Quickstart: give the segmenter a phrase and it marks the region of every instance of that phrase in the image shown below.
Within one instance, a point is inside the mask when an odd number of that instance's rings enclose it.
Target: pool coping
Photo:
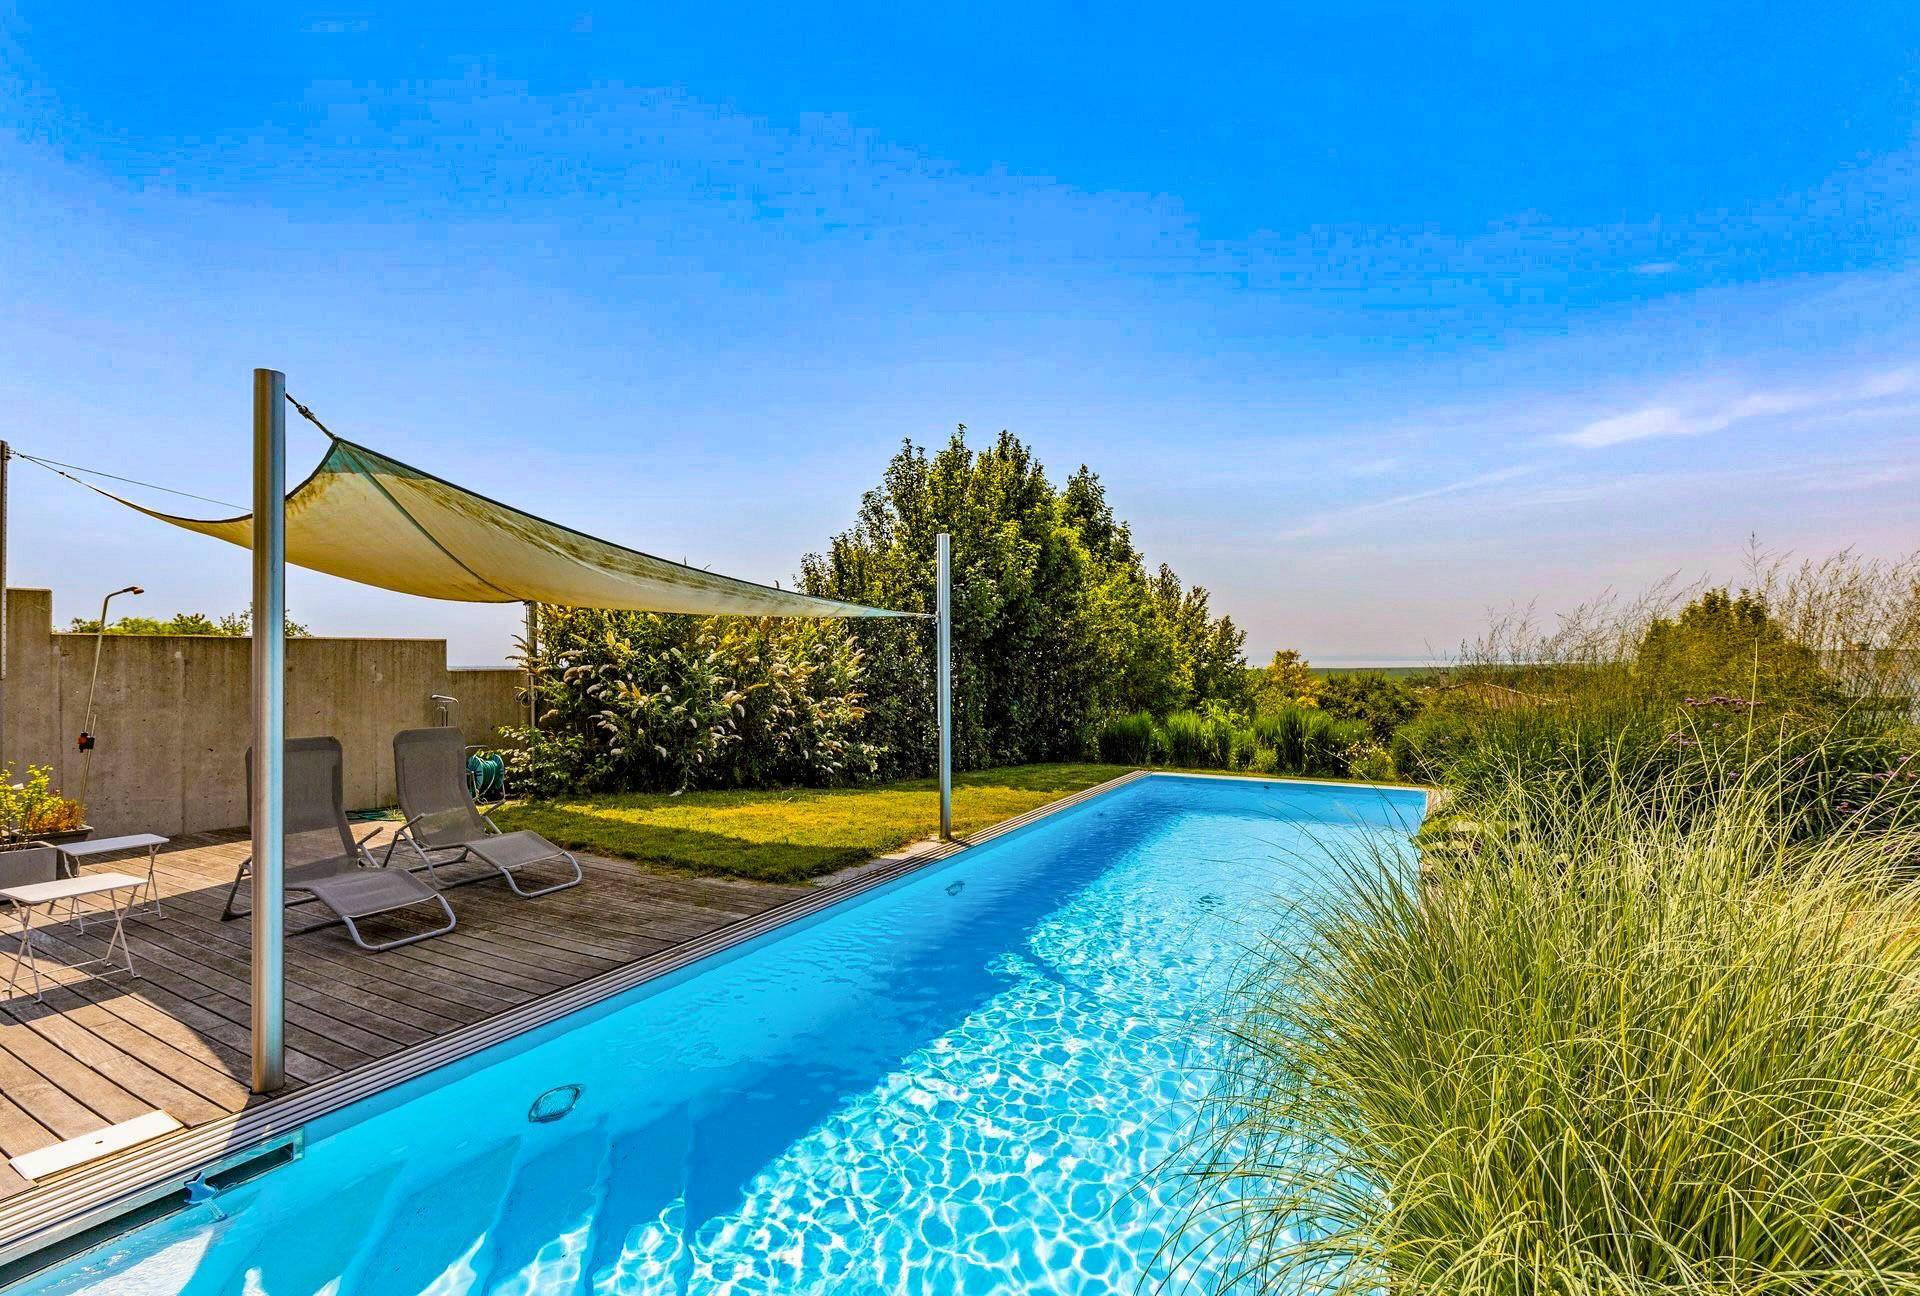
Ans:
[[[0,1203],[0,1287],[27,1276],[4,1272],[30,1256],[180,1193],[202,1172],[247,1150],[290,1137],[314,1121],[772,931],[994,839],[1161,772],[1138,768],[952,840],[879,857],[843,880],[531,1002],[229,1116],[152,1141],[21,1192]],[[1264,783],[1320,781],[1253,778]]]

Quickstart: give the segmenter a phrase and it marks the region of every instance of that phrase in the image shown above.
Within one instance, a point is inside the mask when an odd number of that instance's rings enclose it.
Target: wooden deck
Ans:
[[[29,1188],[4,1159],[163,1109],[191,1129],[261,1102],[249,1094],[249,921],[222,922],[218,918],[247,843],[229,832],[181,839],[158,857],[163,917],[141,909],[126,923],[139,979],[66,964],[100,955],[111,924],[91,921],[84,932],[43,916],[34,928],[42,975],[58,983],[37,1003],[23,987],[0,1005],[0,1201]],[[286,959],[287,1090],[276,1097],[436,1038],[765,911],[816,889],[673,875],[583,854],[584,884],[546,896],[522,900],[495,879],[449,889],[459,927],[445,936],[381,954],[361,951],[338,926],[289,936]],[[87,863],[90,871],[144,872],[145,856]],[[290,931],[325,916],[316,905],[288,910]],[[480,866],[462,865],[448,877],[487,876]]]

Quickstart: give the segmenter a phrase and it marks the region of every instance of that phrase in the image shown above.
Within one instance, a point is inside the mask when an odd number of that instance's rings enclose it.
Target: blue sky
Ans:
[[[0,7],[0,433],[24,450],[243,501],[250,368],[270,364],[337,430],[499,497],[639,547],[758,579],[786,578],[850,516],[900,438],[1014,428],[1059,472],[1090,462],[1153,560],[1168,560],[1247,626],[1253,656],[1290,644],[1318,660],[1411,658],[1450,650],[1494,609],[1535,601],[1545,611],[1673,572],[1733,575],[1749,534],[1780,550],[1897,552],[1920,545],[1920,117],[1920,9],[1890,2],[1775,12],[1746,5],[1481,6],[971,7],[905,15],[895,6],[651,9],[138,5]],[[62,619],[137,580],[148,612],[237,609],[248,597],[245,555],[164,529],[23,465],[15,466],[12,581],[53,586]],[[499,661],[516,613],[405,599],[302,573],[289,590],[296,615],[323,632],[446,635],[458,663]],[[322,447],[303,432],[290,449],[298,472]]]

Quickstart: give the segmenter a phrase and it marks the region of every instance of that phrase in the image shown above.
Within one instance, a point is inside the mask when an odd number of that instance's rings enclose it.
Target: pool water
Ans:
[[[133,1296],[614,1296],[627,1293],[1102,1293],[1209,1282],[1205,1261],[1180,1263],[1168,1243],[1184,1211],[1179,1165],[1220,1046],[1208,1026],[1247,943],[1285,921],[1284,906],[1343,845],[1403,842],[1425,808],[1419,792],[1153,775],[1114,791],[309,1127],[302,1159],[26,1281],[16,1293]],[[555,1120],[530,1120],[535,1102],[554,1089]]]

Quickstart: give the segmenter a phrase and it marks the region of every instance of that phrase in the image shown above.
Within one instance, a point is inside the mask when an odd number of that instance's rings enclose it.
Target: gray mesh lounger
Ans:
[[[290,739],[285,745],[284,876],[286,893],[304,893],[287,904],[318,903],[333,912],[356,944],[371,951],[387,950],[453,931],[457,921],[445,898],[408,871],[380,868],[352,834],[344,809],[341,746],[335,738]],[[385,941],[370,942],[361,935],[360,920],[401,911],[417,906],[435,906],[445,918],[444,925]],[[251,870],[250,858],[239,866],[221,920],[242,916],[235,904],[241,884]],[[253,772],[252,750],[247,755],[250,802]],[[328,922],[301,929],[307,931],[334,924]]]
[[[530,898],[578,885],[584,876],[576,858],[532,831],[502,833],[474,804],[467,777],[465,740],[460,730],[449,726],[402,731],[394,737],[395,772],[400,805],[408,820],[389,845],[385,862],[391,863],[394,851],[404,843],[419,860],[409,868],[423,867],[438,881],[434,868],[475,858],[499,871],[515,894]],[[571,875],[544,886],[523,887],[517,876],[520,870],[562,863]]]

